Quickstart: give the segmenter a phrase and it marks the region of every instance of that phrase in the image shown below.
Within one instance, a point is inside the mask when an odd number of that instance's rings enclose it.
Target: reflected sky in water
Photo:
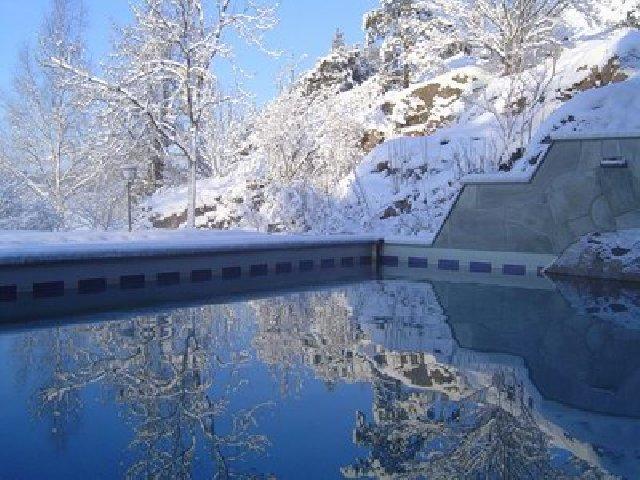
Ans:
[[[67,326],[0,331],[0,478],[399,478],[639,478],[640,466],[640,292],[628,287],[562,281],[548,288],[522,288],[454,283],[396,281],[375,281],[236,303],[121,314],[108,320],[76,322]]]

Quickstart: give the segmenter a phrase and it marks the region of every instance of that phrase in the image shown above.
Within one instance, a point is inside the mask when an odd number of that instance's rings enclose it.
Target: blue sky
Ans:
[[[304,54],[308,55],[301,66],[305,68],[311,65],[315,59],[328,51],[336,28],[341,28],[345,33],[347,42],[362,42],[361,23],[362,15],[376,4],[378,0],[280,0],[280,24],[268,37],[270,47],[290,53],[288,57],[300,58]],[[17,51],[26,43],[34,43],[44,13],[48,8],[49,0],[0,0],[0,90],[6,91],[11,88],[11,79],[15,70]],[[85,0],[89,13],[88,39],[91,58],[97,61],[109,51],[113,24],[123,24],[130,20],[129,0]],[[274,81],[277,74],[288,60],[284,57],[277,61],[258,53],[241,48],[239,62],[243,69],[253,77],[245,82],[246,88],[255,94],[259,103],[266,101],[276,93]]]

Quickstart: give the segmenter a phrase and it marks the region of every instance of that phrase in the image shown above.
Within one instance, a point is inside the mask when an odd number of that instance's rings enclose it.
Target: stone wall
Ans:
[[[466,184],[433,246],[443,248],[559,254],[582,235],[597,231],[601,232],[640,227],[640,135],[616,138],[591,137],[558,139],[554,140],[544,160],[529,183],[472,183]],[[600,162],[605,158],[623,158],[627,163],[627,168],[603,167]]]

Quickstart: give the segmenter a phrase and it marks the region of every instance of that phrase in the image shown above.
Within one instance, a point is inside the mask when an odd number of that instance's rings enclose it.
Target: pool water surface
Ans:
[[[225,303],[178,306],[11,325],[0,329],[0,479],[220,478],[291,479],[376,478],[640,478],[640,291],[628,286],[558,281],[546,288],[447,282],[399,280],[368,281]]]

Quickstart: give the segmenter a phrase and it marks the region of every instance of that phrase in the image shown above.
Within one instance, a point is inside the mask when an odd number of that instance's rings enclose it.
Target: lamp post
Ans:
[[[127,195],[128,217],[128,231],[131,232],[132,230],[132,222],[131,199],[131,188],[137,176],[137,167],[133,166],[126,166],[122,168],[122,173],[123,177],[126,182],[127,186]]]

